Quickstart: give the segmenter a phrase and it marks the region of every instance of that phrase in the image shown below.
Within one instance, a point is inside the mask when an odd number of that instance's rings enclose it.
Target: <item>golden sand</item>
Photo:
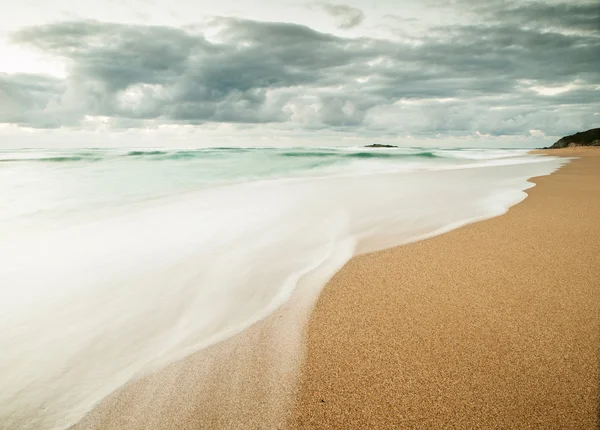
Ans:
[[[503,216],[471,225],[428,240],[354,258],[328,283],[319,299],[309,325],[307,358],[303,367],[300,396],[291,422],[292,428],[349,429],[435,428],[598,429],[600,325],[600,147],[548,151],[549,155],[582,156],[551,176],[534,179],[537,186],[527,191],[530,197]]]
[[[551,176],[534,179],[538,186],[527,191],[530,197],[501,217],[473,224],[432,239],[354,258],[341,269],[318,297],[319,289],[304,287],[276,313],[237,336],[133,383],[108,398],[75,429],[269,429],[273,428],[314,429],[483,428],[596,429],[598,424],[600,325],[600,149],[576,148],[550,151],[551,155],[582,156]],[[308,340],[304,365],[300,365],[305,345],[303,338]],[[305,338],[301,327],[309,320]],[[313,313],[308,312],[319,296]]]

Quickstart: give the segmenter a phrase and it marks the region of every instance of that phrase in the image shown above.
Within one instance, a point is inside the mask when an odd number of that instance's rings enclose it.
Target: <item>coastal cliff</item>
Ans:
[[[568,136],[562,138],[546,149],[554,149],[577,146],[600,146],[600,128],[595,128],[582,132],[576,133],[572,135]]]

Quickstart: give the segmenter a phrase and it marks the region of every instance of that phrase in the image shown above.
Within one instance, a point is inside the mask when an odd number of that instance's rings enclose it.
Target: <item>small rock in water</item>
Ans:
[[[372,145],[367,145],[364,147],[377,148],[396,148],[398,147],[394,145],[378,144],[370,144]]]

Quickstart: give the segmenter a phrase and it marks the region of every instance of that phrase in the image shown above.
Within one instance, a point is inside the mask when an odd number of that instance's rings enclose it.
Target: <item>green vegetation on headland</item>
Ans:
[[[600,128],[595,128],[582,132],[576,133],[572,135],[564,137],[559,140],[549,147],[543,149],[554,149],[578,146],[600,146]]]

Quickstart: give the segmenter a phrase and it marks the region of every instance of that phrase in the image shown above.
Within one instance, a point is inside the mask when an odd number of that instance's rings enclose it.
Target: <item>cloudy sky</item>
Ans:
[[[286,0],[20,0],[3,9],[0,30],[0,147],[39,146],[114,146],[349,145],[378,142],[406,145],[511,146],[529,147],[552,143],[559,136],[600,126],[600,2],[584,0],[348,0],[341,2]]]

